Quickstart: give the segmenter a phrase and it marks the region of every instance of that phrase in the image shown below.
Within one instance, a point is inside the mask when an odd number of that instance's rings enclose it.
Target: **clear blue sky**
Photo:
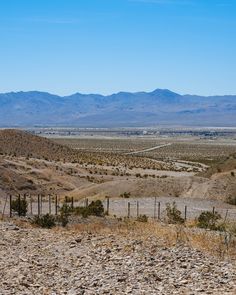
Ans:
[[[64,95],[76,92],[107,94],[120,91],[150,91],[156,88],[167,88],[176,92],[207,95],[218,94],[236,94],[236,0],[231,0],[0,0],[0,92],[24,90],[40,90]]]

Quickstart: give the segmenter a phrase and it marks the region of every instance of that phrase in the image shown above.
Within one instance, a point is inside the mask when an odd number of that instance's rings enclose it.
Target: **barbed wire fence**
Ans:
[[[206,203],[206,200],[201,206],[201,200],[196,201],[196,200],[176,198],[160,197],[138,198],[122,198],[114,199],[108,197],[102,200],[105,211],[111,216],[119,217],[136,218],[142,215],[144,215],[155,220],[164,220],[166,216],[166,207],[168,203],[173,204],[175,201],[176,206],[181,212],[182,217],[186,220],[192,220],[198,217],[204,211],[218,212],[225,221],[236,221],[236,207],[226,206],[226,208],[222,208],[222,204],[218,204],[211,200]],[[23,201],[25,201],[27,205],[27,211],[26,215],[30,217],[32,216],[48,214],[57,215],[62,205],[65,203],[69,206],[74,207],[87,207],[91,201],[87,198],[75,201],[73,197],[60,197],[51,194],[45,195],[40,194],[38,195],[25,194],[15,196],[11,195],[7,195],[0,198],[0,215],[2,218],[7,217],[21,216],[23,213],[20,207]],[[17,210],[13,210],[13,203],[18,206]]]

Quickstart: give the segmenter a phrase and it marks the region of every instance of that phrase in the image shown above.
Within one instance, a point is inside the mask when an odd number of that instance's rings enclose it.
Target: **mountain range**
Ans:
[[[155,91],[149,92],[138,92],[134,93],[122,92],[106,96],[95,94],[84,94],[78,93],[68,96],[59,96],[44,92],[35,91],[23,92],[13,92],[0,94],[0,127],[6,127],[47,126],[66,126],[89,127],[133,127],[165,125],[186,126],[236,126],[236,95],[214,96],[181,95],[165,89],[156,89]]]

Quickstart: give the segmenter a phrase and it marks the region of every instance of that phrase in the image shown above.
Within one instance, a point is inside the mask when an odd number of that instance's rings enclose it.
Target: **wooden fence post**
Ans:
[[[48,195],[49,199],[49,214],[51,214],[51,194]]]
[[[107,215],[109,215],[110,199],[109,196],[108,198],[107,196],[107,205],[106,203],[107,207],[106,205],[107,209],[106,207]]]
[[[212,212],[214,216],[215,213],[215,208],[214,206]]]
[[[9,203],[10,209],[10,219],[12,216],[12,195],[10,195],[10,205]]]
[[[30,194],[30,212],[32,216],[33,214],[32,201],[32,196]]]
[[[139,216],[139,201],[137,201],[137,219]]]
[[[75,198],[71,197],[71,207],[73,210],[74,206],[74,199]]]
[[[40,195],[40,211],[42,215],[43,212],[43,195]]]
[[[184,218],[185,222],[187,219],[187,206],[185,204],[185,209]]]
[[[128,202],[128,218],[130,218],[130,202]]]
[[[55,215],[57,215],[58,211],[58,197],[56,194],[55,199]]]
[[[160,220],[160,209],[161,205],[159,201],[158,203],[158,220]]]
[[[19,193],[18,198],[18,215],[21,216],[21,196]]]

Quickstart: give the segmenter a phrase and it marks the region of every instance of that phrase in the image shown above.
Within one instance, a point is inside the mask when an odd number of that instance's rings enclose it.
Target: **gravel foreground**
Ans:
[[[201,252],[185,246],[165,247],[161,246],[160,238],[152,236],[144,240],[132,234],[127,236],[117,235],[115,232],[111,234],[100,233],[94,234],[90,233],[72,232],[64,230],[47,230],[36,228],[22,228],[11,223],[0,222],[0,295],[15,294],[29,295],[36,294],[66,294],[70,295],[121,294],[135,294],[139,295],[166,294],[236,294],[236,266],[228,262],[220,261]]]

